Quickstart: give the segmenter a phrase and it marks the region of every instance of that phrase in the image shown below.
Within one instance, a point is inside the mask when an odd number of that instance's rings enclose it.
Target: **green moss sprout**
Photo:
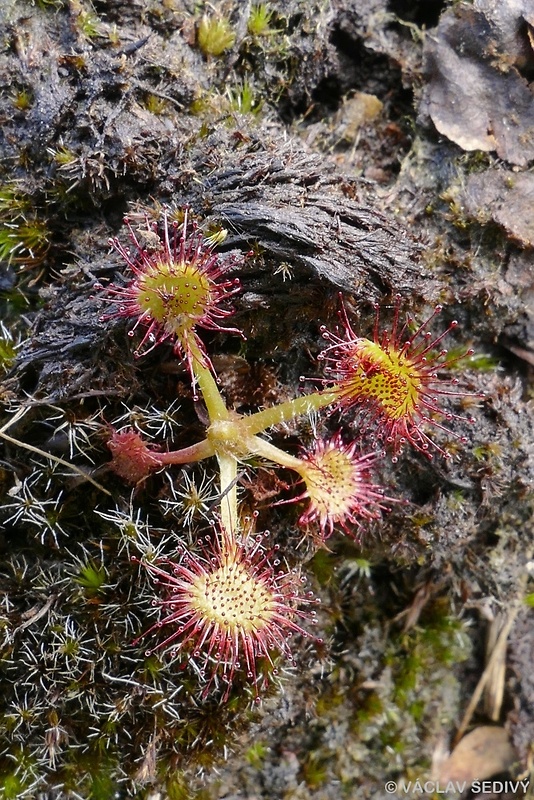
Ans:
[[[204,14],[198,26],[197,39],[198,46],[204,55],[216,57],[221,55],[226,51],[232,48],[235,42],[236,36],[230,22],[226,17],[217,15],[218,14]]]
[[[266,36],[274,32],[270,26],[274,13],[268,3],[261,3],[252,6],[250,12],[247,24],[247,29],[249,34],[254,37],[259,37]]]

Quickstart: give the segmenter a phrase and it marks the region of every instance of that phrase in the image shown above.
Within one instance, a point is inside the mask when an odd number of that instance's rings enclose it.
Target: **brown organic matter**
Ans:
[[[484,669],[485,635],[498,615],[520,607],[508,640],[496,730],[506,731],[506,758],[497,763],[513,777],[528,769],[532,759],[534,690],[532,684],[532,393],[533,346],[531,196],[534,61],[532,16],[528,1],[439,4],[352,0],[268,2],[261,35],[248,22],[255,3],[138,0],[3,0],[0,56],[0,401],[0,796],[67,798],[151,797],[333,800],[382,796],[386,780],[430,779],[428,764],[450,746]],[[189,447],[203,437],[208,416],[202,401],[193,400],[188,369],[167,344],[135,360],[126,321],[110,311],[97,285],[126,285],[125,265],[108,240],[122,235],[125,214],[139,237],[166,209],[189,213],[242,284],[231,322],[247,339],[213,329],[201,333],[230,409],[244,416],[299,395],[303,376],[320,379],[321,326],[335,330],[340,290],[356,335],[372,339],[376,302],[386,327],[393,320],[397,293],[410,317],[424,322],[440,303],[443,319],[431,329],[434,338],[458,320],[447,341],[451,361],[472,347],[476,353],[457,365],[467,390],[457,413],[477,420],[454,441],[441,431],[452,458],[429,461],[413,449],[378,461],[376,484],[406,502],[344,534],[336,527],[326,546],[298,529],[303,507],[285,502],[304,488],[293,476],[243,454],[232,490],[240,494],[245,524],[268,533],[321,601],[314,630],[323,645],[295,635],[290,647],[297,669],[280,666],[257,708],[248,682],[237,677],[225,704],[216,693],[202,697],[194,662],[179,668],[135,640],[154,623],[159,601],[143,563],[165,563],[179,540],[187,550],[203,535],[220,500],[211,461],[150,471],[128,485],[110,469],[109,428],[137,436],[153,454]],[[273,447],[283,443],[288,453],[312,452],[318,437],[354,439],[357,422],[332,415],[285,421],[270,432]],[[224,52],[208,55],[197,46],[200,21],[216,12],[230,25]],[[375,98],[381,109],[350,124],[350,109],[358,97]],[[489,723],[481,703],[471,724],[477,729]],[[403,619],[417,605],[417,620],[403,629]]]

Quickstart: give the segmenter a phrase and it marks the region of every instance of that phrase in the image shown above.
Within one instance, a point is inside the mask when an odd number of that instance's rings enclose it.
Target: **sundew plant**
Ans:
[[[375,309],[371,330],[363,330],[351,313],[351,297],[337,297],[337,323],[316,317],[317,358],[293,395],[285,387],[270,393],[268,380],[252,371],[247,375],[255,400],[235,406],[221,369],[225,355],[213,344],[231,334],[243,349],[249,346],[236,321],[241,289],[236,274],[254,255],[222,250],[225,231],[206,231],[190,208],[133,211],[109,251],[121,266],[113,284],[101,279],[86,302],[89,316],[106,339],[105,370],[111,370],[111,387],[66,405],[36,398],[16,408],[0,433],[7,445],[25,453],[0,515],[4,529],[21,547],[0,569],[0,674],[8,691],[0,700],[0,782],[6,799],[38,796],[108,798],[123,790],[144,797],[155,786],[164,786],[170,797],[190,797],[186,775],[206,770],[232,746],[233,738],[261,704],[273,703],[299,669],[313,682],[328,670],[337,602],[319,604],[316,567],[341,545],[354,552],[393,511],[396,523],[410,513],[396,476],[404,466],[403,449],[421,461],[459,458],[471,419],[462,413],[479,401],[461,382],[462,358],[472,351],[442,349],[455,321],[439,328],[440,306],[418,324],[396,295]],[[31,446],[12,435],[17,425],[35,434]],[[111,330],[125,329],[126,358]]]
[[[256,530],[257,509],[240,507],[239,480],[243,467],[268,466],[293,476],[293,495],[272,503],[296,503],[302,508],[298,521],[303,535],[322,547],[336,531],[357,540],[364,524],[381,518],[400,498],[380,485],[373,473],[378,462],[387,456],[395,464],[402,447],[414,448],[428,458],[451,458],[442,439],[465,440],[458,428],[474,421],[451,410],[450,401],[465,396],[451,367],[473,351],[450,358],[442,343],[456,322],[435,336],[429,330],[442,308],[438,306],[422,325],[404,313],[400,296],[394,299],[392,325],[383,329],[378,305],[370,339],[356,332],[340,296],[339,327],[320,329],[326,344],[318,359],[324,366],[324,376],[306,381],[313,389],[289,400],[242,415],[227,405],[201,334],[203,330],[239,331],[228,324],[239,282],[227,275],[236,261],[221,258],[215,250],[219,237],[206,238],[188,210],[173,212],[164,209],[160,221],[145,220],[137,231],[127,219],[128,245],[116,238],[110,241],[128,268],[122,284],[96,287],[109,306],[101,321],[117,316],[131,322],[129,332],[138,358],[165,342],[172,344],[175,356],[187,364],[194,400],[203,404],[206,425],[205,438],[182,449],[156,447],[135,427],[111,428],[108,444],[112,457],[110,468],[126,482],[139,487],[153,472],[210,459],[218,468],[210,502],[196,498],[210,523],[209,532],[182,538],[173,557],[149,547],[132,557],[152,583],[157,621],[138,633],[134,643],[145,643],[148,652],[190,667],[198,680],[201,697],[214,696],[227,703],[235,683],[248,685],[256,704],[281,660],[291,662],[296,658],[292,638],[303,637],[322,643],[314,633],[316,599],[302,588],[306,578],[288,564],[280,545],[265,545],[263,532]],[[299,418],[321,414],[352,419],[353,438],[348,440],[342,429],[297,452],[286,451],[269,441],[268,431]]]

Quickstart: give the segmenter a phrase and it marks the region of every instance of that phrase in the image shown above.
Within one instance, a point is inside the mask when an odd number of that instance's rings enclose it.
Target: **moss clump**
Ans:
[[[247,29],[249,34],[254,37],[266,36],[274,32],[273,31],[270,26],[273,16],[273,11],[267,3],[261,3],[256,5],[252,6],[247,24]]]
[[[216,57],[221,55],[226,51],[232,48],[235,42],[236,36],[229,20],[223,16],[205,14],[199,23],[197,35],[197,42],[200,49],[205,56],[212,56]]]

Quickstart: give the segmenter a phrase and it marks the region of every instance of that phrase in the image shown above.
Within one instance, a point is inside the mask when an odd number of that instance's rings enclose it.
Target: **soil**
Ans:
[[[534,363],[534,304],[532,208],[534,21],[530,3],[360,0],[189,3],[184,0],[0,0],[4,29],[0,58],[3,91],[0,96],[0,371],[0,497],[0,798],[154,798],[274,800],[388,797],[387,780],[405,797],[407,781],[463,780],[466,798],[474,781],[528,778],[534,751],[532,453],[532,371]],[[176,539],[204,536],[213,504],[214,465],[169,468],[132,487],[109,469],[110,426],[135,429],[162,450],[187,446],[203,437],[206,410],[192,398],[188,369],[167,343],[136,360],[127,322],[105,300],[110,281],[125,285],[125,266],[109,237],[128,243],[124,214],[136,230],[161,217],[163,207],[190,215],[207,235],[214,235],[228,274],[242,284],[230,322],[245,338],[216,329],[201,334],[229,406],[243,414],[289,399],[302,391],[302,376],[318,376],[317,356],[324,347],[320,328],[339,329],[340,292],[353,328],[371,337],[379,305],[380,327],[390,325],[396,310],[424,322],[438,303],[444,308],[429,324],[435,336],[457,319],[445,345],[458,357],[473,348],[454,368],[463,392],[437,441],[449,440],[450,460],[409,449],[380,463],[380,483],[399,499],[388,514],[328,539],[326,548],[299,530],[296,505],[276,503],[290,492],[292,476],[247,462],[239,479],[242,501],[321,600],[317,630],[324,643],[294,638],[295,665],[281,663],[259,706],[239,679],[225,704],[217,692],[202,697],[195,673],[131,643],[150,621],[154,587],[131,555],[168,552]],[[354,435],[357,423],[330,416],[290,422],[272,433],[274,442],[294,452],[320,434]],[[467,737],[476,731],[482,758],[474,759]],[[206,490],[187,515],[192,486]],[[504,790],[484,797],[517,796]]]

